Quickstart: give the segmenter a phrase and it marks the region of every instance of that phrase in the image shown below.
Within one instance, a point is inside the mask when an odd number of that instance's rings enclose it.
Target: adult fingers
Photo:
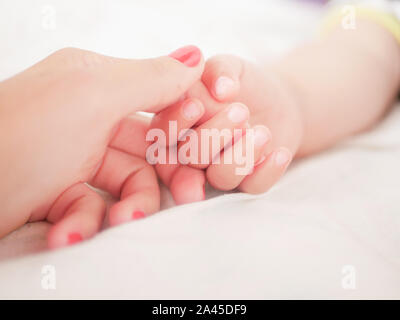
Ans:
[[[153,167],[148,164],[144,159],[113,148],[109,148],[97,173],[90,182],[95,187],[105,190],[115,197],[122,201],[116,203],[110,210],[109,219],[110,225],[114,225],[145,217],[158,211],[160,206],[160,193],[157,178]]]
[[[98,232],[102,224],[106,207],[104,201],[99,194],[98,194],[83,183],[78,183],[66,190],[56,201],[49,212],[47,220],[55,224],[50,230],[48,236],[48,245],[51,249],[73,244],[92,237]]]

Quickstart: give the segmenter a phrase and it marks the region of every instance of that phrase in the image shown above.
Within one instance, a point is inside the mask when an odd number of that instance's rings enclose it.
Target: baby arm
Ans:
[[[254,171],[237,184],[237,177],[216,173],[215,166],[210,166],[207,170],[207,177],[210,183],[219,189],[232,189],[236,187],[245,192],[257,193],[265,191],[276,182],[286,168],[292,156],[297,157],[309,155],[329,147],[348,136],[366,130],[376,123],[390,106],[399,88],[400,76],[400,54],[398,44],[389,32],[375,23],[359,19],[356,30],[344,30],[339,27],[328,35],[296,49],[273,65],[269,63],[254,64],[234,56],[216,56],[207,61],[202,79],[189,90],[187,97],[196,98],[203,102],[205,110],[195,125],[201,125],[218,115],[234,101],[242,102],[249,107],[248,127],[260,125],[268,128],[271,134],[259,162]],[[170,118],[159,115],[153,126],[163,126],[162,122],[179,118]],[[228,120],[224,127],[229,127]]]
[[[292,86],[292,90],[299,102],[304,124],[304,132],[302,141],[297,152],[297,156],[307,155],[328,147],[348,136],[360,132],[369,128],[376,123],[390,106],[399,90],[400,82],[400,53],[399,46],[394,37],[387,31],[377,24],[359,19],[355,30],[345,30],[338,26],[333,32],[323,39],[297,49],[280,61],[275,70]]]

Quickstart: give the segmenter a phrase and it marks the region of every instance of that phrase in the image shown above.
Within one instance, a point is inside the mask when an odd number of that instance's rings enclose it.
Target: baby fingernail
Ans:
[[[268,129],[264,126],[256,126],[254,129],[254,141],[255,145],[260,146],[264,145],[270,138],[270,133]]]
[[[193,46],[185,46],[169,54],[169,56],[179,61],[185,65],[189,67],[193,67],[197,65],[200,62],[201,58],[201,52],[197,47]]]
[[[184,102],[182,107],[183,115],[186,120],[192,120],[197,118],[201,115],[202,111],[202,107],[195,102],[190,100],[185,102]]]
[[[244,121],[247,120],[249,112],[246,106],[242,104],[238,103],[233,103],[235,104],[232,104],[228,112],[228,119],[235,123],[239,123]]]
[[[285,165],[290,161],[291,157],[291,155],[289,151],[284,149],[281,149],[275,153],[274,161],[276,165],[281,166]]]
[[[215,83],[215,93],[218,98],[223,98],[227,96],[233,91],[235,83],[231,78],[224,76],[220,76]]]
[[[68,235],[68,244],[74,244],[83,240],[83,239],[80,233],[74,232],[69,234]]]
[[[145,217],[145,215],[143,211],[137,210],[138,211],[134,211],[132,214],[132,219],[135,220],[140,219]]]

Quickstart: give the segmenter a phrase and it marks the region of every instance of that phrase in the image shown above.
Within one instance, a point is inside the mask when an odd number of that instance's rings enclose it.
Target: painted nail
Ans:
[[[188,100],[184,102],[182,107],[183,115],[186,120],[192,120],[197,118],[201,115],[202,109],[196,102],[189,100]]]
[[[228,112],[228,119],[235,123],[239,123],[245,121],[248,117],[249,112],[247,107],[244,105],[239,103],[236,103],[232,104]]]
[[[185,46],[169,54],[169,56],[179,61],[189,67],[193,67],[197,65],[200,62],[201,58],[201,52],[197,47],[193,46]]]
[[[261,146],[267,143],[268,140],[270,140],[270,133],[268,129],[264,126],[260,126],[262,125],[258,126],[255,126],[254,129],[254,144],[257,146]]]
[[[275,153],[274,160],[275,164],[279,166],[281,166],[285,165],[290,161],[291,157],[290,153],[288,150],[282,149]]]
[[[218,98],[223,98],[227,96],[233,91],[235,83],[234,80],[228,77],[224,76],[220,76],[215,83],[215,85],[214,89],[215,93]]]
[[[143,211],[137,210],[138,211],[134,211],[132,214],[132,219],[135,220],[140,219],[145,217],[145,215]]]
[[[74,232],[69,234],[68,235],[68,244],[74,244],[83,240],[83,239],[80,233]]]

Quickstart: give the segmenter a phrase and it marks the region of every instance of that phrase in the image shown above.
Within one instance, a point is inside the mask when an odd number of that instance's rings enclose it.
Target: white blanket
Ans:
[[[236,193],[225,194],[208,191],[208,201],[170,208],[150,218],[106,230],[87,242],[57,251],[44,251],[47,223],[28,224],[0,241],[0,298],[271,298],[400,298],[400,107],[396,107],[377,128],[319,155],[294,164],[281,181],[266,194],[255,196]],[[172,48],[187,40],[209,49],[207,53],[230,52],[241,54],[239,47],[251,48],[249,43],[235,43],[235,39],[223,39],[224,32],[215,27],[227,28],[203,2],[193,2],[199,6],[194,13],[186,7],[181,8],[182,15],[176,16],[173,5],[163,1],[145,1],[142,5],[119,1],[110,9],[102,1],[94,15],[89,6],[79,2],[76,8],[60,1],[32,2],[29,7],[19,7],[12,1],[6,12],[0,3],[0,21],[7,20],[20,26],[19,35],[11,37],[12,29],[0,29],[1,39],[10,39],[10,46],[0,52],[0,63],[4,66],[1,77],[8,76],[72,39],[75,45],[115,55],[135,55],[135,48],[144,54],[158,43],[168,40],[168,45],[161,44],[158,48]],[[287,19],[288,10],[279,18],[265,10],[260,13],[264,3],[256,0],[252,6],[246,1],[246,9],[233,5],[229,18],[255,29],[278,51],[302,38],[310,22],[310,11],[301,8],[293,18],[302,19],[303,35],[294,21],[290,30],[276,27],[277,38],[258,30],[275,20]],[[57,12],[62,11],[54,29],[32,31],[38,22],[30,14],[35,11],[40,17],[42,5],[53,2]],[[136,27],[143,23],[143,19],[160,19],[171,24],[161,31],[150,25],[145,38]],[[239,28],[226,37],[245,37],[246,31]],[[138,37],[145,48],[127,44]],[[170,206],[169,194],[164,190],[163,206]],[[221,48],[220,39],[232,44],[226,51]],[[205,13],[211,24],[199,22]],[[185,18],[192,23],[185,28],[180,25]],[[220,15],[224,11],[223,5],[214,7]],[[242,10],[250,10],[258,19],[249,19],[250,12]],[[128,19],[130,14],[140,20]],[[110,47],[101,38],[110,41]],[[112,37],[119,33],[122,38]]]

